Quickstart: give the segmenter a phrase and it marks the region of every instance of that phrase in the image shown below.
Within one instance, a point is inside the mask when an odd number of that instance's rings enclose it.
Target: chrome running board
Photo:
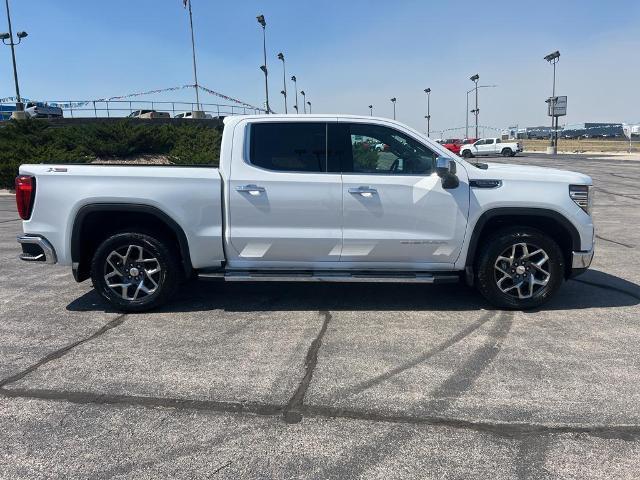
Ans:
[[[274,282],[344,282],[377,283],[451,283],[458,282],[461,276],[456,272],[401,272],[379,271],[248,271],[233,270],[229,271],[204,271],[198,272],[198,278],[205,280],[213,280],[243,282],[269,281]]]

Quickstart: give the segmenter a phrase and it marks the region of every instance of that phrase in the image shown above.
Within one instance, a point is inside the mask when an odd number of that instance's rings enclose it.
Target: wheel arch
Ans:
[[[91,257],[98,244],[111,234],[126,228],[134,226],[158,231],[174,243],[178,251],[185,276],[190,276],[193,270],[187,237],[183,229],[174,219],[157,207],[143,204],[113,203],[95,203],[82,206],[76,214],[72,227],[70,247],[73,274],[76,281],[80,282],[89,278]],[[113,217],[117,212],[121,217]],[[96,228],[89,231],[92,226]]]
[[[565,258],[565,276],[568,276],[571,270],[571,259],[572,251],[580,249],[581,240],[578,230],[565,216],[554,210],[539,208],[515,207],[502,207],[486,211],[480,216],[474,227],[470,240],[465,263],[465,269],[467,273],[467,282],[472,283],[474,267],[481,241],[498,228],[509,226],[523,226],[536,228],[547,234],[560,246]]]

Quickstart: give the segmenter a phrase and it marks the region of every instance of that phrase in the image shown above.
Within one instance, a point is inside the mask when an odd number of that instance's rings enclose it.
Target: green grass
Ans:
[[[98,159],[104,160],[115,159],[125,162],[144,155],[165,156],[171,163],[183,165],[207,164],[214,166],[218,166],[222,131],[222,127],[193,122],[159,123],[155,124],[151,121],[129,120],[124,119],[116,122],[96,122],[57,126],[53,126],[48,121],[38,120],[12,121],[3,123],[0,129],[0,188],[13,188],[19,165],[26,163],[89,163]]]

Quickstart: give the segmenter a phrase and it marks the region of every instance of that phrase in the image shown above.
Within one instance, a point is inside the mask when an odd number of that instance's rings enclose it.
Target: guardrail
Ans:
[[[194,102],[168,101],[113,100],[62,100],[58,101],[37,102],[48,105],[61,107],[64,117],[71,118],[102,118],[125,117],[138,110],[152,110],[169,113],[173,118],[178,114],[200,110],[213,117],[220,117],[232,115],[253,115],[264,114],[264,111],[258,109],[240,105],[200,103],[200,107]],[[0,117],[7,119],[15,108],[15,103],[0,103]]]

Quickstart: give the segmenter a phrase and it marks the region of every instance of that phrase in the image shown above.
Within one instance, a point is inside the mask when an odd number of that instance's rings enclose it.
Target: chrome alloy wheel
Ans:
[[[549,256],[543,249],[528,243],[516,243],[504,250],[497,258],[494,265],[495,281],[501,292],[510,296],[520,299],[532,298],[538,291],[547,285],[551,277],[549,270]]]
[[[154,294],[159,287],[160,278],[162,269],[158,260],[150,255],[141,245],[130,245],[115,249],[107,256],[104,267],[104,277],[106,284],[112,291],[123,299],[128,301],[137,300]]]

